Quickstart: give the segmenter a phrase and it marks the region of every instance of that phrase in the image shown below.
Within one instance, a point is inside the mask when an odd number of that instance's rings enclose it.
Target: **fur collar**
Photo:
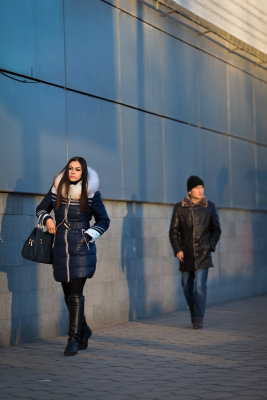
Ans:
[[[203,207],[207,207],[208,203],[208,201],[206,197],[204,195],[203,198],[197,203],[193,203],[189,195],[187,195],[182,201],[181,205],[183,206],[181,207],[190,207],[196,205]]]
[[[88,180],[87,184],[88,192],[88,198],[92,198],[99,187],[99,177],[96,171],[89,167],[87,167],[88,173]],[[82,185],[82,180],[75,185],[70,185],[69,194],[70,198],[73,200],[79,200],[81,195]],[[57,194],[57,192],[58,186],[63,176],[64,172],[64,170],[62,171],[56,175],[52,188],[52,193]],[[63,197],[67,197],[67,193],[66,195],[64,186],[62,192]]]

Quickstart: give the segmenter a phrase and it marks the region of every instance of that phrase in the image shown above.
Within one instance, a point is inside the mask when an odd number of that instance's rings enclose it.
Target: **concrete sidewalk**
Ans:
[[[267,295],[225,304],[210,306],[207,311],[204,330],[193,330],[189,321],[189,312],[182,311],[147,320],[142,320],[105,328],[95,331],[87,350],[73,357],[63,357],[66,340],[64,336],[14,347],[0,349],[0,398],[4,400],[12,399],[51,400],[69,399],[116,400],[140,399],[169,400],[196,400],[209,399],[214,400],[231,399],[250,400],[267,399]]]

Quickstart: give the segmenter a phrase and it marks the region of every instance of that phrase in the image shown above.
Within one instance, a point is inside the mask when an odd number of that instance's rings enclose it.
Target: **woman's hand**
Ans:
[[[56,234],[56,227],[55,223],[52,218],[48,218],[50,219],[47,219],[46,223],[47,231],[52,234]]]
[[[184,255],[183,251],[179,251],[176,256],[180,261],[180,262],[184,262]]]

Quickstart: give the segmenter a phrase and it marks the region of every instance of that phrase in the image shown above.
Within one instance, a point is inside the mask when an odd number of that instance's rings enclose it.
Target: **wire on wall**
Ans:
[[[0,70],[0,74],[1,74],[10,79],[17,81],[21,83],[28,84],[41,83],[35,80],[30,78],[30,81],[29,78],[25,79],[19,79],[14,77],[11,73],[7,73],[2,70]]]

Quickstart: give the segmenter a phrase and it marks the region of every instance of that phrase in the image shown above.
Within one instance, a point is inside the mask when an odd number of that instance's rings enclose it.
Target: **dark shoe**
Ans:
[[[92,331],[90,328],[87,324],[85,318],[84,321],[83,326],[82,328],[79,343],[79,350],[85,350],[88,346],[88,340],[92,335]]]
[[[67,346],[66,347],[64,353],[65,356],[73,356],[77,354],[78,350],[79,343],[75,338],[71,337],[68,340]]]
[[[84,317],[84,296],[80,295],[71,295],[68,302],[69,306],[69,331],[68,336],[69,334],[68,342],[64,352],[64,356],[72,356],[76,354],[78,350],[81,333]]]
[[[193,323],[193,329],[202,329],[203,327],[203,321],[201,320],[195,320],[191,323]]]

